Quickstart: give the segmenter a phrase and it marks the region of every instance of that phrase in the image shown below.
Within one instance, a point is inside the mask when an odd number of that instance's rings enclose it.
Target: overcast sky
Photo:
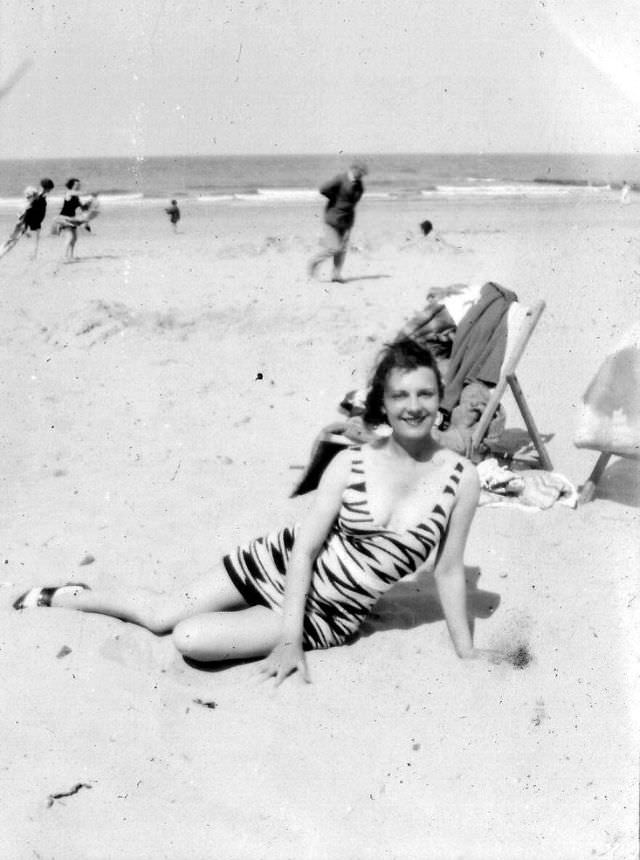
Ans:
[[[117,0],[0,0],[0,157],[338,152],[639,152],[640,145],[640,3],[633,0],[378,0]]]

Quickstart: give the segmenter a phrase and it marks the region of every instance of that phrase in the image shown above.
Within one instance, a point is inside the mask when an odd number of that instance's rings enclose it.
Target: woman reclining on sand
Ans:
[[[463,553],[480,492],[476,470],[466,459],[436,444],[431,434],[442,394],[442,383],[432,354],[408,339],[386,347],[375,370],[366,403],[365,419],[373,426],[389,423],[391,434],[377,442],[347,448],[334,458],[322,476],[310,513],[300,527],[286,528],[254,541],[226,556],[214,570],[175,595],[165,596],[148,592],[95,592],[83,584],[31,589],[14,602],[15,609],[52,606],[106,614],[141,625],[158,635],[171,632],[178,652],[195,661],[214,661],[268,656],[259,665],[260,672],[279,683],[296,670],[308,681],[304,650],[337,646],[352,638],[380,596],[402,577],[436,562],[435,580],[455,652],[463,659],[482,657],[497,659],[496,654],[474,648],[467,616]]]

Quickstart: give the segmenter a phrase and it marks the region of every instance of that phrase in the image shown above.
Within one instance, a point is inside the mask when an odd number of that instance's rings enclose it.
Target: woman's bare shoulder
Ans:
[[[379,451],[383,450],[387,447],[389,438],[388,436],[380,436],[377,438],[372,438],[365,442],[364,442],[357,446],[358,447],[364,450],[375,451]]]
[[[457,453],[446,448],[441,447],[436,456],[440,459],[442,471],[450,473],[457,470],[461,470],[461,475],[459,485],[459,493],[475,493],[479,486],[479,479],[477,470],[474,464],[467,458]]]
[[[444,446],[438,445],[433,458],[437,458],[440,463],[449,467],[454,467],[459,464],[465,471],[468,470],[475,472],[475,467],[471,461],[466,457]]]
[[[462,472],[458,492],[458,497],[466,498],[474,505],[476,505],[480,494],[480,479],[475,465],[468,459],[459,455],[454,455],[456,459],[462,466]]]
[[[353,446],[346,446],[345,448],[334,455],[324,472],[323,477],[330,481],[339,483],[347,480],[351,472],[355,452]]]

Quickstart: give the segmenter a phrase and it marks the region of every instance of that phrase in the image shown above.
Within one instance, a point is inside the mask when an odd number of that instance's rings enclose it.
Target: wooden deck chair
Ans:
[[[471,456],[477,452],[486,434],[492,419],[508,385],[509,386],[523,419],[532,442],[538,454],[542,468],[548,471],[554,470],[543,440],[538,430],[515,373],[518,363],[525,351],[530,338],[545,308],[545,302],[540,300],[528,308],[519,302],[512,303],[509,308],[507,320],[508,332],[506,349],[499,380],[473,432]]]

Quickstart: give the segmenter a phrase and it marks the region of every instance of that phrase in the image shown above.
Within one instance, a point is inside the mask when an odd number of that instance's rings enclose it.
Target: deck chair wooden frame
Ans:
[[[518,364],[525,351],[530,338],[546,306],[545,302],[540,300],[528,308],[516,302],[511,306],[507,325],[512,326],[511,343],[507,342],[507,353],[503,362],[500,377],[482,414],[474,429],[471,444],[471,456],[477,452],[485,436],[497,408],[508,385],[511,390],[532,442],[538,454],[542,468],[552,472],[552,464],[543,440],[538,430],[533,417],[515,373]]]
[[[611,457],[614,456],[612,452],[606,451],[601,451],[595,465],[587,480],[581,489],[578,499],[578,505],[582,505],[592,501],[596,492],[598,484],[608,464]]]
[[[610,459],[614,456],[634,461],[640,460],[640,456],[637,456],[628,452],[622,453],[618,451],[601,450],[595,447],[591,449],[600,452],[597,460],[588,478],[580,490],[578,498],[578,505],[580,506],[590,502],[594,499],[600,481],[609,463]]]

